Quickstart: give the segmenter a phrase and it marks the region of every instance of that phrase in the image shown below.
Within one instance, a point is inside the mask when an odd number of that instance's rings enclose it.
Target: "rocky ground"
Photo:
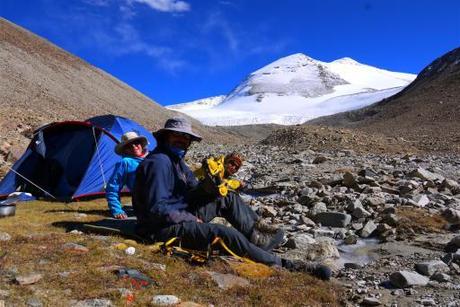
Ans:
[[[391,306],[460,306],[460,235],[458,231],[460,220],[460,161],[458,156],[446,154],[433,155],[425,154],[412,155],[359,152],[351,150],[321,150],[304,149],[312,147],[291,143],[282,137],[276,140],[279,145],[290,144],[286,147],[260,145],[233,147],[201,145],[191,150],[190,161],[199,161],[209,153],[224,153],[235,149],[241,151],[246,158],[245,164],[238,176],[247,183],[246,198],[269,223],[276,224],[287,232],[289,240],[286,246],[277,251],[285,257],[322,261],[331,265],[334,269],[336,278],[346,290],[346,305]]]

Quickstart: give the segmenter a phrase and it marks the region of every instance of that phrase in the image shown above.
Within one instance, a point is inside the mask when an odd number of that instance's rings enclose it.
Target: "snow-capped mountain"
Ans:
[[[317,117],[360,108],[381,100],[397,93],[415,79],[416,75],[404,73],[392,72],[359,63],[350,58],[343,58],[329,63],[316,60],[302,54],[295,54],[280,59],[250,74],[245,80],[226,96],[217,96],[180,104],[172,105],[167,107],[187,114],[208,125],[239,125],[261,123],[292,124],[298,124]]]

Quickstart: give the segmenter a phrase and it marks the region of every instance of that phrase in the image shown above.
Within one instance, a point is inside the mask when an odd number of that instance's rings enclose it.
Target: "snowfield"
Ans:
[[[417,75],[388,71],[359,63],[349,58],[343,58],[329,63],[316,60],[302,54],[295,54],[280,59],[252,73],[228,95],[224,95],[202,99],[191,102],[167,106],[167,108],[185,113],[208,125],[238,125],[272,123],[287,125],[298,124],[314,118],[360,108],[372,104],[397,93],[414,80]]]

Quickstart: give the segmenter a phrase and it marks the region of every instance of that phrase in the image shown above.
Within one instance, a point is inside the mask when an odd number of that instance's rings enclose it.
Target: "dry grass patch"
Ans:
[[[423,233],[436,233],[445,232],[446,221],[444,219],[440,214],[433,214],[424,209],[415,208],[411,207],[402,207],[397,210],[397,215],[400,219],[397,229],[398,229],[398,232],[411,232],[420,234]]]
[[[135,243],[116,236],[98,236],[86,234],[72,234],[68,233],[74,223],[90,222],[105,218],[106,210],[105,199],[66,205],[62,203],[38,201],[18,204],[16,216],[0,219],[0,230],[13,236],[11,240],[0,242],[0,255],[6,252],[6,256],[0,261],[0,289],[11,291],[6,300],[7,305],[15,306],[23,305],[32,297],[36,297],[45,305],[53,306],[66,305],[72,300],[80,300],[92,298],[109,298],[115,305],[126,306],[126,298],[121,295],[119,288],[130,289],[134,294],[134,305],[148,305],[155,294],[174,294],[183,301],[193,301],[204,305],[211,304],[218,306],[244,306],[325,305],[334,306],[340,304],[342,290],[333,282],[326,283],[304,274],[297,274],[276,270],[272,276],[260,278],[250,278],[251,287],[226,290],[219,289],[206,271],[238,274],[227,262],[217,259],[204,266],[194,266],[182,259],[152,253],[146,245]],[[116,266],[137,269],[154,280],[156,285],[141,289],[134,288],[128,280],[119,279],[113,271]],[[14,275],[26,275],[31,273],[40,273],[43,277],[37,284],[26,286],[21,286],[13,283]],[[86,253],[77,253],[66,251],[61,247],[66,243],[75,243],[83,245],[90,250]],[[121,242],[126,242],[136,248],[136,255],[130,256],[112,246]],[[159,270],[158,264],[166,265],[166,271]]]

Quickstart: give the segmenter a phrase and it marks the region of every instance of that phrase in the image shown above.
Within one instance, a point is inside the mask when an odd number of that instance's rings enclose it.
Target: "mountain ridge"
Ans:
[[[401,136],[413,143],[419,143],[421,148],[429,150],[454,151],[460,151],[460,102],[458,98],[460,94],[460,48],[456,48],[437,58],[425,67],[414,81],[402,91],[393,96],[361,109],[318,118],[307,122],[307,124],[351,128],[355,128],[370,133],[382,133],[389,136]]]
[[[360,63],[348,57],[342,58],[328,63],[317,60],[301,53],[297,53],[279,59],[256,70],[250,74],[218,103],[211,106],[198,107],[202,100],[167,106],[167,108],[186,113],[208,125],[241,125],[271,123],[285,125],[302,123],[312,118],[365,106],[394,94],[399,91],[413,80],[415,76],[410,74],[391,72]],[[204,100],[215,99],[215,97],[204,98]]]

